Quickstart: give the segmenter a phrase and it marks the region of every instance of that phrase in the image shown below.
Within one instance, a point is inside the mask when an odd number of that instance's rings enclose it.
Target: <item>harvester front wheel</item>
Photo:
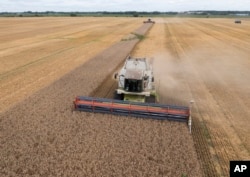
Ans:
[[[123,100],[124,98],[124,94],[117,94],[117,93],[116,91],[114,98],[114,99],[119,100]]]
[[[147,103],[156,103],[157,100],[155,95],[151,95],[147,97],[146,96],[145,101]]]

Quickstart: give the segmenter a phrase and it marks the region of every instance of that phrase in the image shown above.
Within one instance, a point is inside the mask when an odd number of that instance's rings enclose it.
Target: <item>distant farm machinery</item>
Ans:
[[[237,19],[235,21],[236,24],[241,24],[241,20]]]
[[[73,102],[75,110],[82,111],[98,113],[104,113],[124,116],[128,116],[161,120],[167,120],[183,122],[187,122],[191,133],[191,109],[192,101],[190,107],[184,106],[178,106],[162,104],[157,103],[157,100],[154,85],[154,77],[152,69],[145,58],[134,58],[128,57],[125,63],[120,72],[115,74],[115,77],[118,81],[118,88],[115,93],[120,96],[120,100],[115,99],[99,98],[84,96],[77,96]]]
[[[147,18],[149,19],[147,21],[143,21],[143,23],[155,23],[155,21],[152,21],[151,18]]]

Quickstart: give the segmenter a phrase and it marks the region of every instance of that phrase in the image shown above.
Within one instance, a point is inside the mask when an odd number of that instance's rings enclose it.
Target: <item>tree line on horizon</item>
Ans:
[[[155,11],[151,12],[143,11],[137,12],[139,11],[134,11],[114,12],[108,11],[88,12],[58,12],[54,11],[36,12],[31,11],[21,12],[0,12],[0,17],[37,17],[56,16],[67,16],[71,17],[84,16],[130,16],[134,17],[155,16],[174,16],[178,15],[189,16],[187,15],[208,16],[230,16],[234,15],[243,16],[250,16],[250,11],[222,11],[208,10],[206,11],[199,10],[195,11],[177,12],[163,12]]]

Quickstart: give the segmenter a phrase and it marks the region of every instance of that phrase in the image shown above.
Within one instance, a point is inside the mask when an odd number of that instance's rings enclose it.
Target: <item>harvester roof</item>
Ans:
[[[138,70],[148,70],[149,68],[145,58],[129,58],[126,60],[125,69]]]
[[[128,69],[127,70],[125,74],[125,78],[132,79],[141,80],[143,77],[143,73],[144,75],[143,70],[139,69],[130,69],[132,68]]]

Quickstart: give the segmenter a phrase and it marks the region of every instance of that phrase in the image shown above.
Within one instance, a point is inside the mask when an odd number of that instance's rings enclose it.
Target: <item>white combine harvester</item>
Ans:
[[[154,78],[153,71],[151,66],[145,58],[134,58],[128,57],[125,62],[125,63],[120,72],[115,74],[115,77],[118,81],[117,95],[120,95],[122,99],[118,100],[117,99],[97,98],[85,96],[77,96],[74,102],[75,110],[82,111],[101,113],[111,114],[118,115],[135,117],[148,118],[162,120],[170,120],[184,122],[188,123],[191,133],[191,107],[182,106],[170,105],[155,103],[156,98],[156,94],[154,84]]]
[[[152,67],[145,58],[132,58],[129,56],[126,60],[124,65],[120,71],[120,72],[115,74],[115,78],[118,79],[118,86],[117,93],[124,101],[143,102],[155,102],[156,100],[156,95],[154,83],[154,77]]]

